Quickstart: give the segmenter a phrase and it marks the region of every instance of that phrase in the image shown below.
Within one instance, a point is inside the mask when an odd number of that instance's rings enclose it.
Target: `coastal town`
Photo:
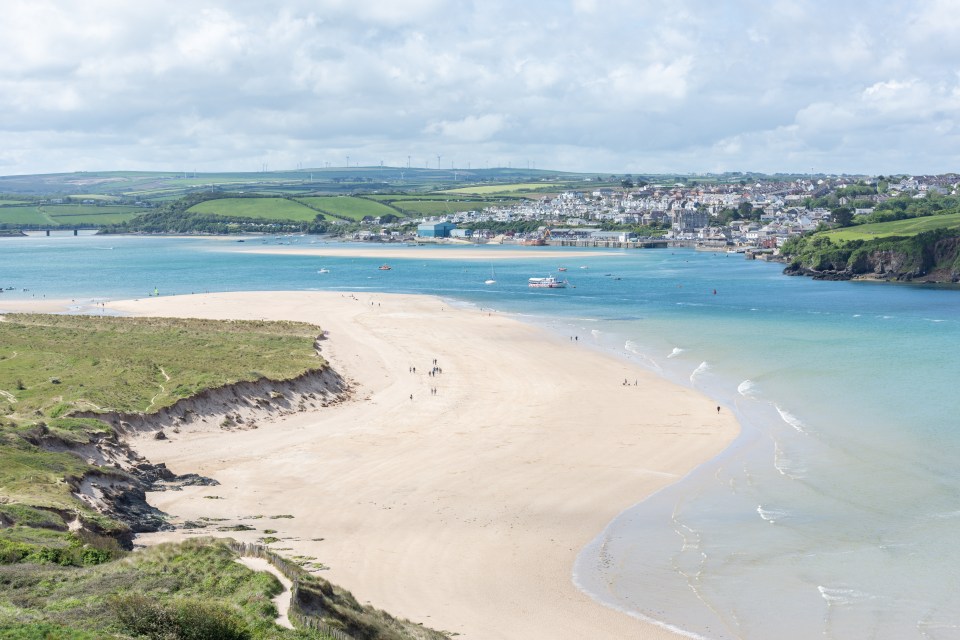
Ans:
[[[619,186],[607,186],[548,194],[519,203],[497,204],[481,209],[418,219],[415,235],[418,241],[433,241],[581,246],[691,246],[706,250],[773,251],[791,237],[849,219],[872,214],[885,201],[906,197],[920,199],[934,195],[957,195],[960,177],[955,174],[929,176],[852,178],[844,177],[810,177],[781,182],[773,181],[698,184],[694,178],[672,184],[650,184],[625,177]],[[354,239],[379,241],[412,238],[409,221],[385,223],[372,218],[366,221],[366,228],[354,234]],[[523,223],[540,222],[534,231],[500,231],[486,227]]]

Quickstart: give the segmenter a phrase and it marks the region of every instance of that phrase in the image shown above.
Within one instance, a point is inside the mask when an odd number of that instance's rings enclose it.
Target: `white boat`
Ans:
[[[329,269],[325,268],[322,268],[316,273],[325,274],[330,272]]]
[[[532,277],[528,279],[528,286],[532,288],[565,288],[568,284],[566,280],[557,280],[554,276],[542,277],[544,278],[536,277]]]
[[[496,283],[495,274],[495,273],[492,267],[491,266],[491,271],[490,278],[485,280],[484,283],[486,285],[491,285]]]

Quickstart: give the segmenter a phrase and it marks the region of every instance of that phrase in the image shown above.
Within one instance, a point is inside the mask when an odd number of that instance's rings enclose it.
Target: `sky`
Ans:
[[[872,174],[960,172],[960,5],[957,1],[745,0],[197,0],[130,2],[126,0],[3,0],[0,10],[0,175],[88,170],[253,171],[338,166],[523,167],[569,171],[642,174],[739,171]]]

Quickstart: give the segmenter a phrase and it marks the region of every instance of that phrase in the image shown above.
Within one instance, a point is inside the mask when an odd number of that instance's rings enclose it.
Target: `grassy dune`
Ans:
[[[274,623],[278,613],[271,599],[283,589],[271,574],[254,572],[236,562],[240,551],[223,540],[196,539],[177,545],[163,545],[131,553],[123,551],[113,536],[127,532],[124,524],[100,515],[72,496],[70,482],[91,472],[128,481],[125,472],[90,465],[77,455],[39,447],[38,443],[86,443],[108,430],[98,420],[71,418],[70,411],[103,408],[149,412],[208,388],[264,376],[281,381],[326,364],[313,349],[319,327],[295,322],[226,321],[10,314],[0,319],[0,638],[28,640],[86,640],[148,638],[154,640],[330,639],[326,631],[281,628]],[[285,572],[295,571],[299,587],[296,609],[298,620],[323,621],[328,629],[341,629],[357,640],[441,640],[446,636],[359,604],[351,594],[287,562]],[[68,524],[77,517],[85,527],[70,531]]]
[[[128,412],[156,410],[210,387],[262,377],[288,379],[324,364],[313,348],[313,340],[321,331],[315,326],[297,323],[229,322],[172,319],[13,314],[0,323],[0,395],[9,401],[0,403],[0,414],[21,422],[39,414],[53,421],[74,409],[115,410]]]
[[[313,348],[320,328],[302,323],[224,322],[198,320],[11,314],[0,321],[0,564],[55,554],[59,563],[86,563],[81,549],[70,550],[77,542],[60,513],[76,513],[105,533],[120,532],[124,526],[101,516],[73,496],[67,478],[78,479],[95,470],[102,475],[121,474],[108,468],[93,467],[76,455],[37,446],[41,439],[80,447],[108,428],[96,419],[71,417],[73,411],[152,412],[209,388],[264,377],[278,380],[289,379],[325,364]]]

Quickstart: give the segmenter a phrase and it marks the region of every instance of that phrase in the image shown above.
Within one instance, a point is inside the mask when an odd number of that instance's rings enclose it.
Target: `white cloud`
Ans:
[[[696,171],[713,169],[810,170],[822,162],[824,170],[904,172],[954,169],[960,90],[958,71],[960,15],[949,0],[913,4],[887,0],[871,11],[846,1],[784,0],[766,4],[711,3],[706,0],[533,0],[521,4],[497,0],[282,0],[277,4],[240,0],[197,0],[192,3],[130,3],[119,0],[6,0],[0,22],[0,164],[9,173],[129,167],[167,169],[187,158],[198,169],[251,169],[269,162],[340,162],[344,156],[405,163],[406,156],[454,158],[476,166],[499,161],[583,171]]]
[[[424,131],[429,134],[438,134],[458,142],[479,142],[488,140],[504,128],[505,122],[503,116],[496,114],[486,114],[481,116],[468,116],[458,121],[444,121],[428,125]]]

